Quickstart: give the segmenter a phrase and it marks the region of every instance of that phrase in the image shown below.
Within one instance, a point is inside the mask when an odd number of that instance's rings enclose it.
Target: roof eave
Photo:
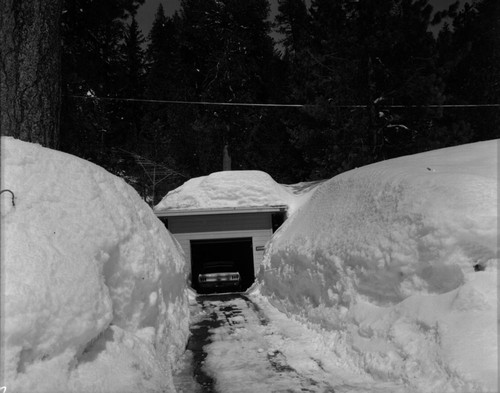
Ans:
[[[289,209],[287,205],[274,205],[270,206],[256,206],[236,207],[214,208],[181,209],[170,209],[154,210],[154,213],[159,217],[183,216],[196,215],[228,214],[241,213],[260,213],[267,212],[271,213],[278,212],[285,212]]]

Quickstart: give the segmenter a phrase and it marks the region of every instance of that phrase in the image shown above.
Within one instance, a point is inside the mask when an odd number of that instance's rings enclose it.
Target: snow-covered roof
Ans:
[[[216,172],[206,176],[191,179],[178,188],[168,193],[155,208],[156,215],[189,214],[201,214],[281,210],[285,209],[293,203],[296,197],[290,189],[274,181],[271,176],[264,172],[252,170],[253,171],[232,171]]]

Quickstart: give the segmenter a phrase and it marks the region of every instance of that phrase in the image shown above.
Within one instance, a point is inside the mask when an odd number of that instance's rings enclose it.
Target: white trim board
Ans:
[[[154,213],[159,217],[179,216],[194,215],[202,215],[223,214],[246,213],[256,213],[267,212],[271,213],[276,212],[286,212],[288,208],[286,205],[277,205],[273,206],[247,207],[237,207],[215,208],[204,208],[182,209],[175,209],[155,210]]]

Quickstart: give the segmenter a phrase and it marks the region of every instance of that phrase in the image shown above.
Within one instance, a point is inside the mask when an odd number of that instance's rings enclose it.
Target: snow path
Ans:
[[[198,382],[197,389],[188,383],[177,380],[176,385],[179,391],[216,392],[220,393],[233,392],[316,392],[320,393],[367,392],[400,392],[404,386],[377,382],[370,378],[351,371],[348,366],[340,361],[338,356],[321,344],[321,335],[280,313],[262,298],[253,296],[249,298],[243,295],[198,296],[196,305],[192,305],[192,335],[187,353],[192,362],[191,371]],[[196,337],[200,331],[207,334],[206,340]]]

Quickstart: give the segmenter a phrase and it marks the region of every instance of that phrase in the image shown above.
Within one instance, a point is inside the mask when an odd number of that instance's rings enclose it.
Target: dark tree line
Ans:
[[[291,133],[296,135],[309,162],[317,163],[306,176],[323,177],[375,161],[446,146],[499,137],[499,108],[442,109],[433,106],[440,105],[500,103],[498,66],[498,26],[500,22],[499,2],[485,0],[466,5],[459,13],[457,2],[447,10],[433,15],[432,8],[426,0],[387,0],[343,1],[313,0],[308,12],[302,0],[281,0],[280,4],[279,27],[285,34],[286,61],[289,67],[290,91],[288,95],[292,100],[317,103],[318,107],[311,111],[297,112],[289,120]],[[447,22],[436,39],[429,30],[431,25],[442,22],[452,20],[452,29]],[[365,106],[360,108],[341,108],[348,104]],[[486,115],[484,123],[478,119]],[[399,104],[406,108],[393,108]]]
[[[435,13],[427,0],[311,0],[309,8],[303,0],[279,0],[278,15],[270,22],[268,0],[183,0],[179,11],[169,17],[160,4],[149,36],[143,37],[134,16],[145,0],[65,0],[61,14],[62,52],[62,96],[61,129],[57,143],[60,149],[92,161],[125,178],[144,195],[150,195],[153,181],[137,157],[144,157],[166,179],[157,190],[156,199],[188,178],[220,170],[230,161],[233,169],[257,169],[269,172],[277,181],[286,183],[332,177],[340,172],[381,160],[432,149],[500,137],[500,108],[492,106],[455,108],[451,105],[500,104],[500,3],[496,0],[476,0]],[[302,107],[263,107],[197,104],[198,102],[307,104]],[[443,26],[437,36],[431,32],[431,26]],[[279,43],[270,38],[273,30],[279,33]],[[167,103],[159,101],[187,101],[193,104]]]

